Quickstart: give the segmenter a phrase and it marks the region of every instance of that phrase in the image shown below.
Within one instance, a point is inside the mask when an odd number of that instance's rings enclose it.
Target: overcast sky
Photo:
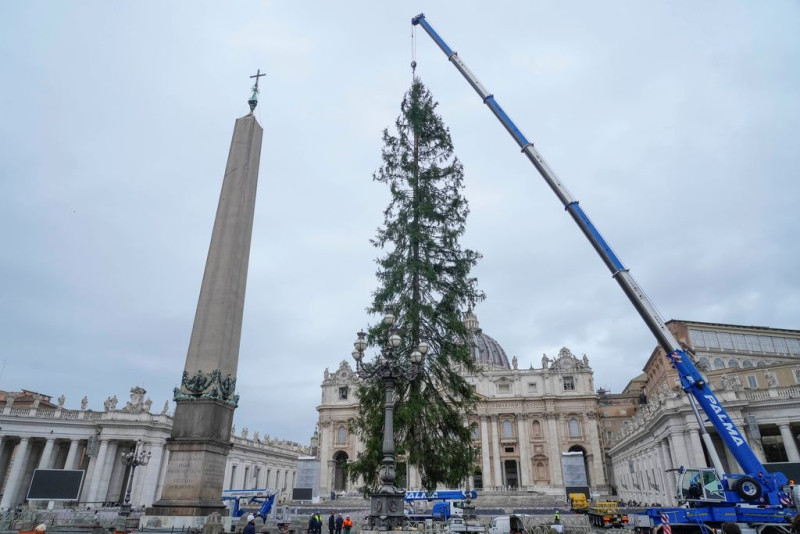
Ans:
[[[307,444],[314,430],[324,370],[349,359],[356,331],[379,319],[367,315],[379,251],[370,245],[390,195],[371,175],[380,165],[381,131],[393,124],[411,80],[412,17],[421,11],[540,151],[664,315],[669,318],[796,329],[800,327],[799,247],[800,3],[776,0],[768,2],[504,2],[452,1],[430,2],[0,2],[0,297],[0,388],[67,396],[66,408],[77,409],[84,394],[95,411],[113,394],[124,404],[133,386],[144,387],[158,412],[180,382],[235,118],[246,115],[252,73],[265,71],[257,114],[264,133],[239,363],[236,426]],[[462,244],[485,255],[475,272],[488,298],[475,310],[482,328],[526,368],[565,346],[590,360],[597,386],[619,392],[642,368],[656,343],[600,259],[509,135],[426,34],[416,30],[417,73],[432,92],[465,170],[465,194],[472,208]]]

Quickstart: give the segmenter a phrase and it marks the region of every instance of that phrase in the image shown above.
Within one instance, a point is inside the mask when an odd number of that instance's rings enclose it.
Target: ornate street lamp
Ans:
[[[131,507],[130,502],[135,468],[139,466],[146,466],[151,458],[151,452],[143,449],[141,440],[135,446],[121,454],[121,458],[124,465],[130,467],[128,478],[128,482],[124,502],[120,508],[120,515],[126,516],[130,514]]]
[[[385,413],[383,443],[383,457],[379,471],[380,489],[371,495],[371,512],[369,518],[370,528],[381,530],[390,530],[402,526],[405,520],[403,500],[405,490],[395,486],[396,470],[394,433],[393,425],[394,397],[395,384],[402,379],[411,381],[415,379],[422,368],[422,362],[429,348],[427,343],[422,342],[403,359],[403,351],[400,347],[402,340],[394,326],[396,318],[391,308],[387,308],[383,322],[389,326],[388,337],[380,355],[374,363],[361,363],[367,346],[366,333],[362,331],[358,332],[352,355],[356,362],[356,372],[361,379],[379,378],[383,381],[385,388]]]

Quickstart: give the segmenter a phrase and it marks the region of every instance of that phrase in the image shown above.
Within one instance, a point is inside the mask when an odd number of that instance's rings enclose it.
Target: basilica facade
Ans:
[[[565,480],[561,463],[565,455],[582,457],[584,481],[596,492],[605,493],[608,489],[598,419],[598,398],[594,390],[593,373],[586,356],[576,357],[566,346],[553,356],[543,355],[537,362],[540,366],[521,367],[516,356],[509,359],[500,344],[481,330],[476,316],[471,311],[464,318],[472,337],[472,354],[481,372],[467,376],[479,398],[475,411],[465,416],[471,426],[474,445],[480,452],[469,480],[464,484],[485,491],[516,490],[563,496],[569,481]],[[322,397],[318,410],[318,456],[320,463],[320,494],[354,492],[358,488],[346,476],[347,464],[364,450],[364,445],[349,429],[349,421],[357,416],[358,404],[357,393],[360,381],[349,362],[343,360],[334,372],[326,369],[321,387]],[[419,474],[412,468],[406,471],[406,486],[410,489],[420,489]]]

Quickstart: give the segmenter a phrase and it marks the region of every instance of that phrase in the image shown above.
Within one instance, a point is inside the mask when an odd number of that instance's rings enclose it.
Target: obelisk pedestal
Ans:
[[[224,516],[229,514],[222,500],[223,481],[228,452],[231,446],[231,429],[238,396],[235,392],[238,359],[261,146],[263,130],[251,113],[236,121],[216,216],[181,385],[173,391],[176,407],[171,435],[167,446],[169,454],[161,499],[148,509],[140,524],[144,527],[201,527],[207,515],[216,512]]]

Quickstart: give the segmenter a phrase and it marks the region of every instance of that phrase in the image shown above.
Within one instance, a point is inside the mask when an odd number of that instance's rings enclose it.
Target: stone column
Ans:
[[[481,416],[480,420],[481,428],[481,449],[482,471],[482,477],[484,488],[488,488],[492,486],[492,481],[493,481],[491,468],[488,429],[487,416]]]
[[[334,441],[334,434],[332,422],[327,421],[319,424],[319,430],[318,457],[320,460],[320,476],[319,487],[321,496],[329,496],[331,490],[333,486],[333,450],[332,445]],[[277,473],[277,466],[272,466],[273,470]],[[277,488],[277,474],[275,487]]]
[[[496,416],[492,416],[491,420],[492,432],[493,465],[493,480],[494,486],[499,487],[503,485],[502,466],[500,458],[500,452],[498,430],[498,419]]]
[[[106,456],[109,440],[107,439],[101,439],[99,449],[96,457],[92,459],[93,466],[91,469],[91,480],[89,486],[88,496],[86,500],[90,503],[94,503],[97,502],[99,491],[99,487],[103,479],[104,473],[104,468],[106,461]]]
[[[169,457],[169,451],[167,447],[163,451],[163,457],[161,462],[161,466],[158,475],[158,484],[156,487],[154,494],[154,500],[156,501],[160,499],[165,477],[166,477],[167,468]]]
[[[336,465],[334,460],[332,459],[327,461],[328,467],[328,477],[329,483],[327,487],[327,493],[326,497],[329,497],[330,492],[334,491],[335,481],[335,469]],[[279,476],[275,479],[279,488],[281,487],[279,482],[281,470],[277,470],[276,473]]]
[[[50,469],[52,466],[52,459],[53,449],[55,442],[55,438],[50,438],[46,440],[46,442],[37,469]]]
[[[527,418],[527,414],[516,414],[519,447],[520,465],[520,477],[519,486],[523,491],[529,485],[533,486],[533,478],[531,474],[531,458],[529,452],[529,441],[526,424]]]
[[[228,510],[221,499],[227,457],[230,447],[233,412],[238,403],[238,396],[235,391],[244,304],[263,130],[252,113],[236,120],[216,215],[181,384],[174,393],[176,408],[168,448],[170,452],[161,499],[145,512],[153,516],[207,516],[214,512],[227,516]]]
[[[593,484],[596,488],[607,485],[604,474],[603,463],[603,453],[600,445],[600,441],[598,433],[598,413],[586,413],[586,427],[588,427],[589,446],[592,456],[592,469],[593,473],[592,480]]]
[[[683,432],[679,430],[675,432],[671,432],[669,437],[671,450],[675,456],[674,461],[679,466],[689,466],[690,462],[689,461]]]
[[[703,446],[698,429],[692,428],[689,431],[690,445],[692,453],[693,453],[690,459],[693,467],[707,467]]]
[[[76,467],[77,453],[79,444],[79,440],[73,438],[70,442],[70,446],[68,452],[67,457],[65,461],[64,469],[75,469]]]
[[[109,440],[105,456],[106,459],[102,469],[102,476],[97,490],[96,499],[104,502],[108,500],[108,496],[111,479],[114,473],[114,467],[118,460],[118,455],[117,455],[119,443],[118,441]],[[116,495],[115,497],[111,500],[116,500]]]
[[[767,462],[765,454],[763,449],[763,445],[761,439],[752,439],[752,440],[745,435],[743,435],[744,440],[746,441],[751,448],[753,452],[761,463],[765,463]]]
[[[563,479],[561,459],[560,434],[558,430],[558,418],[557,414],[548,412],[546,415],[548,428],[548,437],[549,459],[551,479],[551,486],[558,488],[563,485]]]
[[[661,462],[661,469],[660,478],[662,481],[662,498],[661,503],[665,505],[671,505],[674,501],[675,488],[674,479],[667,471],[673,467],[670,461],[669,452],[662,439],[658,444],[659,454]]]
[[[645,493],[646,483],[643,476],[642,459],[639,453],[636,453],[634,460],[634,475],[636,483],[638,487],[636,494],[637,495],[636,500],[641,501],[645,501]]]
[[[639,452],[639,464],[640,482],[642,490],[643,502],[650,502],[649,495],[651,491],[649,483],[648,473],[649,465],[649,455],[647,450]]]
[[[727,460],[728,472],[733,473],[742,473],[743,471],[737,460],[728,447],[724,443],[720,438],[719,442]]]
[[[16,497],[19,492],[28,459],[29,447],[29,438],[23,437],[15,449],[10,471],[2,498],[0,501],[0,509],[7,509],[14,505],[18,504]]]
[[[789,462],[800,462],[800,454],[798,453],[798,449],[788,423],[778,424],[787,456]]]
[[[9,439],[0,435],[0,490],[2,489],[3,483],[7,481],[11,466],[13,457],[12,454],[16,445],[13,440]]]
[[[137,468],[134,492],[136,504],[149,506],[156,501],[155,491],[158,485],[158,480],[164,455],[164,445],[161,441],[150,444],[149,452],[151,453],[151,458],[146,466]],[[134,501],[134,497],[132,497],[132,502]],[[140,468],[143,471],[139,472]]]
[[[656,500],[660,500],[661,493],[663,490],[663,485],[659,478],[660,464],[659,466],[658,452],[654,445],[650,450],[650,474],[652,485],[651,490],[653,495]],[[651,501],[655,500],[652,497]],[[658,489],[655,489],[657,485]]]
[[[414,481],[415,485],[415,489],[420,489],[422,488],[421,481],[421,475],[419,469],[414,469],[415,474]]]

